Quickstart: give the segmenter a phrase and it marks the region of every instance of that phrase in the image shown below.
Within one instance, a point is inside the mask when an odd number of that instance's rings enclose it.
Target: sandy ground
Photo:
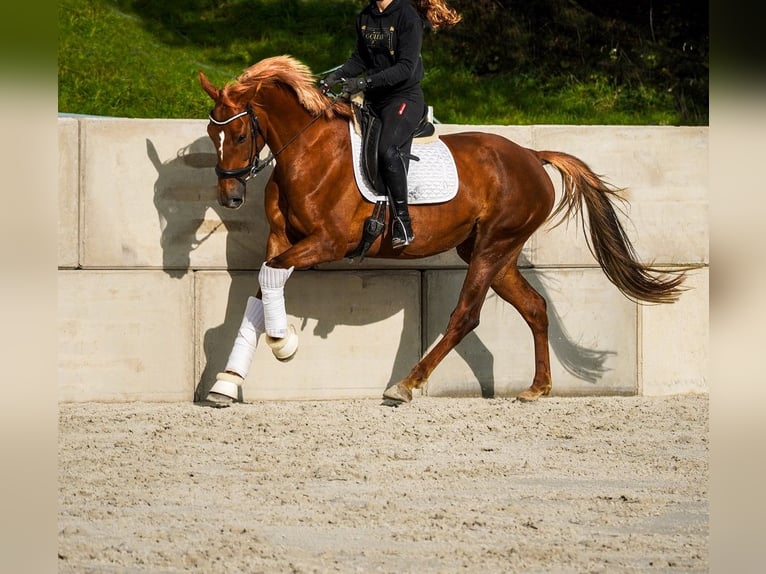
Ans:
[[[374,400],[319,402],[268,402],[213,409],[187,404],[60,404],[59,443],[59,573],[299,572],[706,572],[708,568],[708,396],[667,397],[548,398],[529,405],[506,399],[442,399],[418,397],[410,404],[391,409]]]

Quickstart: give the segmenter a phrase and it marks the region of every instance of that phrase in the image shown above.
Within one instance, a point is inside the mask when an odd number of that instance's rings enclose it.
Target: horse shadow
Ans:
[[[241,321],[247,298],[258,291],[258,273],[265,258],[268,227],[263,206],[265,185],[270,175],[270,167],[247,184],[247,202],[239,210],[231,210],[218,205],[214,170],[216,155],[208,136],[203,136],[179,150],[173,159],[162,162],[151,140],[146,139],[147,155],[157,173],[153,199],[161,232],[162,270],[171,277],[179,279],[191,273],[217,269],[228,274],[230,279],[223,322],[207,329],[201,337],[204,365],[195,384],[194,401],[203,401],[218,374],[223,370]],[[522,256],[518,262],[527,280],[548,302],[550,346],[563,367],[578,379],[595,384],[607,370],[604,363],[613,352],[590,349],[578,344],[569,335],[548,294],[540,275],[526,268],[530,263]],[[371,303],[364,314],[354,313],[344,317],[343,325],[369,325],[383,320],[395,313],[404,311],[403,326],[386,387],[396,384],[413,366],[404,342],[417,337],[421,321],[420,311],[406,305],[394,310]],[[468,334],[454,350],[462,357],[479,382],[482,398],[495,397],[494,355],[474,331]],[[316,321],[312,335],[327,338],[337,325],[313,298],[286,297],[288,314],[301,318],[300,332],[306,330],[308,318]],[[199,250],[218,253],[217,248],[225,249],[225,268],[207,262],[203,255],[192,263],[192,254]],[[430,348],[446,327],[449,317],[444,317],[444,324],[437,334],[422,333],[424,350]],[[210,261],[221,260],[216,255],[208,255]],[[208,210],[212,210],[217,217],[207,217]]]

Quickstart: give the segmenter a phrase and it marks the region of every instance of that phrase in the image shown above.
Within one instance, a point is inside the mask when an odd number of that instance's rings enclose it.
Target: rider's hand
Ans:
[[[319,82],[319,88],[323,94],[327,94],[335,84],[339,83],[342,79],[340,74],[336,71],[331,73],[324,78]]]
[[[342,91],[348,94],[354,94],[358,92],[363,91],[369,87],[368,79],[364,77],[355,77],[357,78],[344,79],[342,80],[343,84]]]

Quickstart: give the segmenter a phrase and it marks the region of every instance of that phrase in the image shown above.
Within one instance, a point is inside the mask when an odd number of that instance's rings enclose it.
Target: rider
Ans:
[[[380,173],[393,201],[392,245],[399,248],[408,245],[414,240],[407,200],[407,172],[414,132],[427,111],[421,83],[424,74],[421,53],[424,19],[434,30],[443,25],[451,26],[460,21],[461,15],[446,6],[445,0],[372,0],[359,14],[356,21],[357,41],[355,50],[346,62],[319,83],[325,94],[334,84],[342,83],[342,91],[351,95],[364,90],[366,100],[381,121],[382,129],[379,145],[379,157]]]

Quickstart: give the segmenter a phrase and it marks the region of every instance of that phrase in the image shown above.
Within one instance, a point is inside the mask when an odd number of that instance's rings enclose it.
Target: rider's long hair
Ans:
[[[448,6],[444,0],[416,0],[415,4],[420,16],[430,24],[431,28],[435,30],[444,26],[449,27],[453,26],[462,20],[462,16],[456,11]]]

